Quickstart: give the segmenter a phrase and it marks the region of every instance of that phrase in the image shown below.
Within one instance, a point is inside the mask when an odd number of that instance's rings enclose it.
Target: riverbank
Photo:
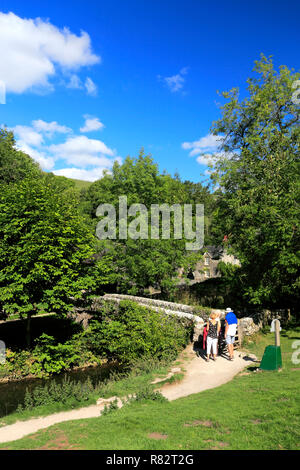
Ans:
[[[7,390],[7,396],[10,400],[12,395],[15,401],[14,408],[0,418],[0,427],[19,421],[23,421],[32,418],[40,417],[48,415],[80,408],[95,404],[99,396],[108,397],[114,395],[123,396],[134,393],[137,389],[142,388],[148,384],[157,377],[164,378],[167,374],[169,369],[170,363],[166,362],[150,361],[144,362],[142,361],[134,366],[131,370],[117,370],[111,369],[107,375],[103,370],[98,371],[100,375],[93,369],[88,371],[90,375],[85,375],[84,370],[81,379],[84,387],[88,384],[90,391],[87,398],[82,396],[80,400],[75,400],[72,392],[69,399],[63,402],[62,397],[59,390],[57,400],[47,400],[47,402],[39,406],[34,406],[27,409],[17,410],[19,404],[24,403],[24,399],[26,388],[22,388],[22,396],[18,396],[15,389],[11,388]],[[49,387],[53,383],[58,383],[64,380],[64,376],[59,376],[55,378],[46,380],[39,382]],[[71,376],[73,384],[78,384],[80,377]],[[15,386],[22,386],[26,384],[16,383]],[[40,399],[42,394],[40,389],[38,394]],[[5,397],[2,393],[1,399],[5,401]],[[169,381],[175,380],[172,376]],[[176,378],[180,375],[176,373]],[[93,388],[89,387],[92,383]],[[94,377],[90,376],[94,373]],[[47,396],[47,389],[45,391]]]
[[[299,449],[300,426],[299,413],[299,401],[300,369],[292,362],[293,342],[300,339],[300,328],[282,332],[281,336],[282,344],[283,367],[281,372],[256,372],[257,368],[253,363],[227,383],[217,387],[165,403],[151,402],[133,403],[99,418],[74,420],[58,424],[16,441],[0,445],[1,449],[75,449],[98,450],[102,449],[129,450],[181,450],[201,449],[264,450]],[[255,354],[260,360],[266,346],[274,341],[273,334],[259,333],[245,345],[247,351]],[[208,363],[213,367],[218,363]],[[187,360],[182,363],[187,364]]]
[[[184,372],[183,380],[174,383],[167,383],[161,386],[159,382],[154,385],[161,393],[166,398],[170,401],[197,393],[204,390],[217,387],[229,381],[249,364],[249,360],[253,362],[249,357],[240,352],[236,352],[235,361],[231,362],[225,357],[218,357],[217,362],[206,363],[202,358],[197,356],[193,350],[193,346],[191,343],[182,353],[178,361],[176,361],[178,371]],[[0,442],[9,442],[23,437],[27,435],[61,422],[89,418],[98,417],[104,409],[106,403],[100,403],[97,405],[93,405],[75,410],[58,413],[48,416],[29,420],[25,422],[18,421],[14,424],[0,428]],[[122,407],[122,403],[119,394],[119,408]],[[151,382],[155,383],[156,379]]]

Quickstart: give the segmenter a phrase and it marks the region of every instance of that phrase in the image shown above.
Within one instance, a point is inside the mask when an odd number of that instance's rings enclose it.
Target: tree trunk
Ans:
[[[30,348],[31,344],[31,313],[29,313],[27,314],[26,329],[26,345],[28,349]]]

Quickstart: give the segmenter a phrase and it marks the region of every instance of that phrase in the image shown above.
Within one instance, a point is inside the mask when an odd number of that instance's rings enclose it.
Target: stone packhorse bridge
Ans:
[[[220,318],[225,318],[225,314],[223,310],[211,309],[201,309],[188,305],[141,297],[128,295],[116,294],[106,294],[100,299],[118,303],[123,300],[130,300],[142,306],[150,308],[156,311],[161,311],[166,314],[190,319],[195,322],[194,337],[198,337],[203,331],[205,321],[207,321],[212,311],[220,313]]]
[[[183,304],[136,296],[121,294],[106,294],[101,297],[95,297],[92,307],[92,310],[96,310],[102,307],[97,305],[98,301],[104,300],[105,301],[119,303],[123,300],[130,300],[142,306],[150,308],[156,311],[160,311],[166,314],[187,318],[193,321],[195,325],[194,330],[194,340],[200,336],[203,332],[205,322],[208,320],[210,314],[213,312],[219,313],[221,319],[225,319],[225,311],[218,309],[198,307]],[[239,337],[241,342],[243,336],[249,336],[258,331],[262,326],[264,322],[254,322],[253,317],[244,317],[239,319]],[[88,313],[85,308],[77,308],[73,314],[75,321],[82,324],[84,328],[86,328],[89,320],[92,316],[92,312]]]

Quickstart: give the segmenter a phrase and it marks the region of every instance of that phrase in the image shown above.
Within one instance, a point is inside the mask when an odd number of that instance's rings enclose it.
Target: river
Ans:
[[[84,368],[66,372],[47,379],[34,378],[17,380],[4,383],[0,383],[0,417],[2,417],[12,413],[17,409],[19,404],[23,405],[25,394],[27,389],[31,391],[38,386],[51,383],[49,381],[55,381],[56,383],[60,383],[66,378],[70,379],[75,382],[84,382],[89,378],[94,385],[105,380],[110,376],[112,372],[121,371],[120,367],[114,363],[112,364],[104,364],[100,366]]]

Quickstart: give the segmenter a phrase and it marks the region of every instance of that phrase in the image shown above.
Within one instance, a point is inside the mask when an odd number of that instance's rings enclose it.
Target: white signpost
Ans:
[[[280,321],[277,319],[273,319],[271,325],[270,332],[274,332],[275,334],[275,346],[280,346],[280,330],[281,332]]]

